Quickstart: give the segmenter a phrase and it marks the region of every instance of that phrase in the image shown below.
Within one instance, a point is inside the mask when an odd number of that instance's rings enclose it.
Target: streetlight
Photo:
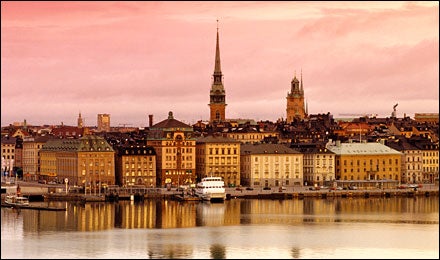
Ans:
[[[68,178],[65,178],[66,194],[68,194],[68,180],[69,182]]]

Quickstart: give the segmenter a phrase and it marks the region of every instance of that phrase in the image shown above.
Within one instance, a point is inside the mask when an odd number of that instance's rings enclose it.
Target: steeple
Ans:
[[[215,64],[214,72],[213,77],[213,84],[212,91],[214,88],[217,89],[223,90],[222,77],[223,77],[221,69],[220,53],[219,40],[219,36],[218,19],[217,22],[217,26],[216,45]]]
[[[210,110],[210,122],[218,122],[225,121],[225,109],[226,105],[225,100],[225,91],[222,80],[223,76],[221,69],[220,54],[219,40],[219,36],[218,19],[217,22],[216,45],[215,62],[215,66],[213,76],[213,81],[211,86],[210,95],[210,104],[209,102]]]
[[[300,85],[301,83],[300,90],[303,94],[303,85],[302,72],[302,68],[301,70],[301,81]]]
[[[221,70],[220,53],[219,42],[218,19],[217,21],[217,29],[216,46],[215,63],[214,75],[218,74],[221,75]]]

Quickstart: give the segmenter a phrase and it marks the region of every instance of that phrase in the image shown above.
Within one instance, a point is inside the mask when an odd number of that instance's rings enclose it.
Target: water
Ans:
[[[67,211],[49,211],[1,209],[1,257],[28,259],[78,258],[82,259],[99,258],[125,259],[130,258],[241,258],[245,259],[268,258],[338,258],[391,258],[408,259],[439,258],[439,199],[435,196],[411,198],[344,198],[324,199],[260,200],[234,199],[219,203],[197,202],[181,202],[169,200],[149,200],[139,203],[124,200],[117,203],[88,203],[84,205],[70,202],[30,202],[36,204],[67,207]]]

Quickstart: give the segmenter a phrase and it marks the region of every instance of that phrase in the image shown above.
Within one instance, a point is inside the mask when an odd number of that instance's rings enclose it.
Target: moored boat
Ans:
[[[212,177],[206,177],[202,178],[201,182],[197,183],[195,193],[195,195],[199,197],[204,200],[211,201],[219,200],[220,201],[224,201],[226,198],[226,193],[225,186],[224,182],[221,177],[214,177],[210,176]]]
[[[7,195],[5,198],[5,204],[18,207],[27,206],[29,206],[29,199],[26,197],[14,195]]]

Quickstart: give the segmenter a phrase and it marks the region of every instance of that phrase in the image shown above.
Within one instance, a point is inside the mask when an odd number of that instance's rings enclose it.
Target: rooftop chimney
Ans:
[[[149,127],[152,127],[153,123],[153,116],[151,113],[149,116]]]

